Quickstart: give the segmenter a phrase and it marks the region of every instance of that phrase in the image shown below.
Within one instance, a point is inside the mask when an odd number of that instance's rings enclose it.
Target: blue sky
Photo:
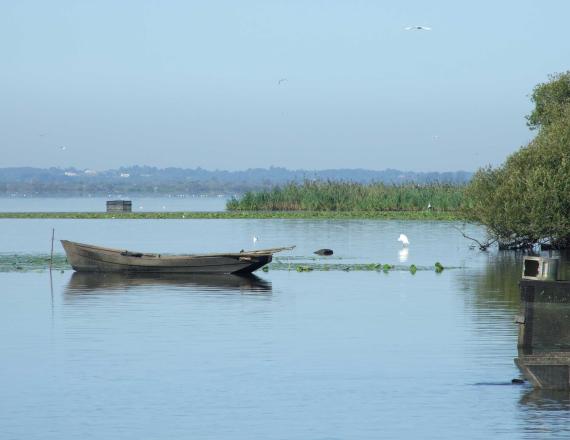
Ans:
[[[420,171],[473,170],[488,163],[497,164],[532,137],[523,117],[532,108],[528,96],[536,83],[547,80],[548,74],[570,69],[570,30],[566,22],[570,12],[570,2],[562,1],[326,1],[21,1],[0,3],[0,147],[3,153],[0,166],[73,166],[98,169],[137,164],[233,169],[275,165],[293,168],[395,168]],[[433,31],[405,31],[406,25],[429,25]]]

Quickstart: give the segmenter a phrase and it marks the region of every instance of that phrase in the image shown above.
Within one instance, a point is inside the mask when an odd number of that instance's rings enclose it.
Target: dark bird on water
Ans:
[[[328,256],[333,255],[333,250],[331,249],[323,248],[325,249],[320,249],[314,252],[314,254],[320,255],[323,256]]]

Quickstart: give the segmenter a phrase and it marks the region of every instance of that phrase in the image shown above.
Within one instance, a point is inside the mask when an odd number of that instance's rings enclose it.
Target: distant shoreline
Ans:
[[[460,213],[445,211],[378,211],[374,212],[322,211],[239,211],[200,212],[193,211],[189,212],[143,212],[121,213],[93,212],[0,212],[0,219],[136,219],[261,219],[313,219],[317,220],[354,219],[415,220],[438,221],[457,221],[463,219]]]

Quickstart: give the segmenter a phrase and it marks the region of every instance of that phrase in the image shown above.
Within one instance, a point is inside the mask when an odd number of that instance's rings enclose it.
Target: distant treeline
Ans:
[[[236,171],[172,168],[159,168],[144,166],[135,166],[103,171],[72,168],[50,168],[46,169],[26,167],[16,168],[0,168],[0,196],[78,196],[120,194],[154,195],[171,194],[206,194],[210,195],[223,194],[228,195],[243,194],[247,192],[269,190],[274,187],[294,183],[301,184],[306,181],[340,181],[364,184],[379,183],[388,185],[417,184],[431,184],[435,183],[459,185],[467,183],[473,174],[465,171],[449,172],[412,172],[389,169],[378,171],[361,169],[301,170],[292,170],[276,167]]]
[[[365,184],[342,182],[313,182],[307,181],[301,184],[293,183],[259,192],[247,192],[242,198],[229,200],[226,207],[232,211],[336,211],[359,212],[398,211],[419,211],[423,210],[446,211],[459,211],[465,203],[464,195],[465,185],[458,185],[438,183],[390,185],[381,183]]]

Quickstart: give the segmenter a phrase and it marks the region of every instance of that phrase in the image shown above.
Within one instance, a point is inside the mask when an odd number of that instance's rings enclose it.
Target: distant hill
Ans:
[[[437,182],[455,184],[464,184],[470,180],[472,173],[464,171],[448,172],[416,172],[388,169],[380,171],[361,169],[295,170],[277,167],[249,169],[240,171],[170,168],[160,168],[145,166],[133,166],[103,171],[72,168],[36,168],[26,167],[0,168],[0,196],[78,196],[124,194],[154,195],[171,194],[203,194],[212,195],[223,194],[227,195],[240,194],[246,191],[264,189],[290,182],[301,182],[305,180],[319,180],[348,181],[361,183],[382,182],[388,184],[415,183],[420,184]]]

